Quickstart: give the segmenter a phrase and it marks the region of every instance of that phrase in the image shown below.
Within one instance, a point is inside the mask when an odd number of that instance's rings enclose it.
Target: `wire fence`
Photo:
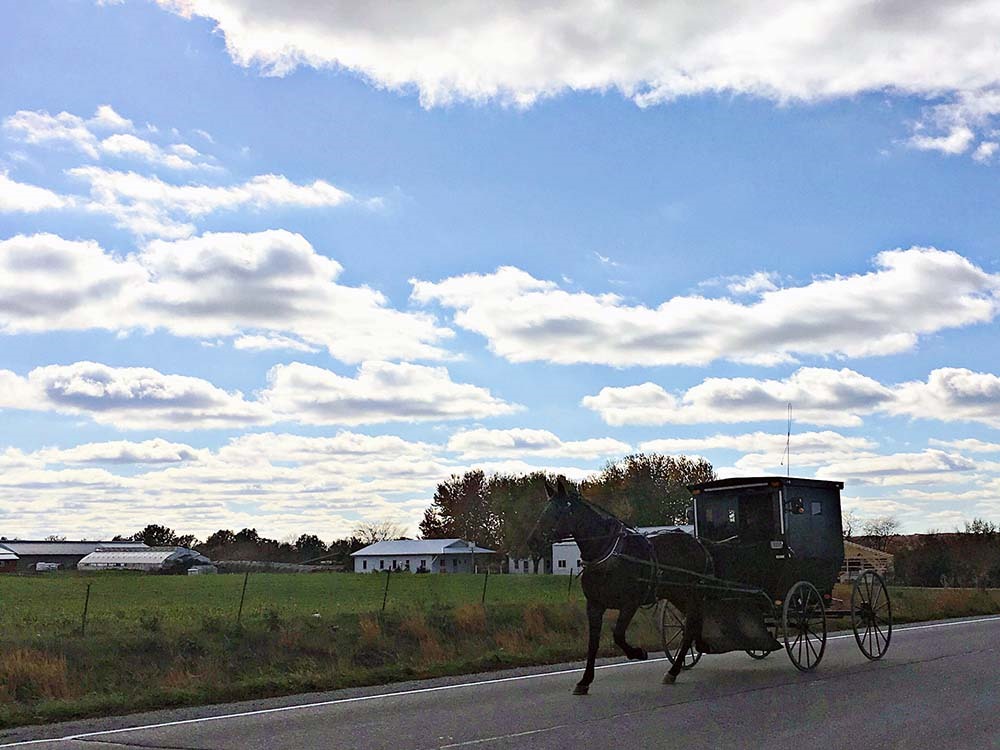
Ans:
[[[583,600],[576,575],[511,575],[486,572],[477,574],[417,575],[408,572],[387,570],[371,574],[334,573],[298,575],[246,571],[242,573],[199,576],[169,576],[112,572],[84,574],[59,573],[0,577],[0,630],[5,633],[61,634],[87,636],[130,630],[170,631],[252,625],[282,619],[308,618],[333,620],[351,615],[478,606],[487,608]]]

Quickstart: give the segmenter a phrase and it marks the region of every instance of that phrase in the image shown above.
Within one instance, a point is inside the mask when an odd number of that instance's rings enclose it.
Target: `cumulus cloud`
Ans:
[[[976,421],[1000,429],[1000,376],[990,373],[980,373],[961,368],[941,368],[932,372],[926,382],[906,382],[896,388],[896,397],[886,410],[890,413],[929,419],[947,419],[951,421]]]
[[[245,208],[260,210],[276,207],[293,207],[310,208],[339,206],[354,199],[350,194],[323,180],[316,180],[308,184],[297,184],[280,175],[270,174],[256,176],[241,184],[222,186],[198,184],[177,185],[165,182],[158,177],[111,170],[93,166],[68,169],[70,175],[87,184],[90,196],[88,210],[112,216],[118,226],[138,235],[169,238],[183,238],[195,233],[193,221],[218,211],[231,211]]]
[[[724,378],[709,378],[678,396],[651,382],[625,387],[604,387],[598,394],[582,398],[582,405],[599,413],[604,421],[613,425],[638,424],[674,424],[729,423],[785,420],[788,403],[793,403],[795,421],[838,426],[856,426],[862,423],[861,416],[877,409],[893,396],[890,389],[874,380],[849,369],[801,368],[786,379]]]
[[[849,436],[833,431],[820,431],[793,433],[790,438],[785,434],[757,432],[743,434],[720,434],[699,438],[667,438],[650,440],[641,444],[641,450],[671,454],[724,450],[737,451],[746,455],[740,459],[742,466],[766,466],[772,468],[785,460],[786,442],[790,447],[795,465],[818,466],[840,458],[853,458],[861,454],[867,454],[877,447],[876,443],[868,438]]]
[[[153,165],[178,170],[211,169],[216,167],[202,160],[202,154],[189,145],[182,143],[172,145],[165,150],[153,142],[128,133],[118,133],[110,136],[102,140],[99,145],[102,153],[112,156],[137,159],[148,162]]]
[[[930,438],[928,442],[932,445],[945,448],[951,448],[955,450],[972,453],[1000,453],[1000,443],[988,442],[973,438],[969,438],[953,440],[943,440],[934,438]]]
[[[228,392],[201,378],[163,373],[151,368],[115,367],[93,362],[37,367],[23,377],[9,370],[0,370],[0,409],[21,409],[87,416],[96,422],[125,430],[140,429],[192,430],[197,429],[231,429],[284,421],[318,425],[336,424],[351,425],[403,421],[408,422],[482,418],[512,413],[520,408],[495,397],[485,388],[453,381],[445,368],[383,362],[364,362],[354,378],[341,376],[322,368],[300,363],[274,366],[268,373],[268,387],[251,400],[238,391]]]
[[[278,415],[306,424],[357,424],[396,421],[412,422],[433,420],[472,419],[509,414],[520,408],[495,397],[485,388],[452,381],[446,369],[405,363],[364,362],[354,378],[341,376],[326,369],[300,363],[274,366],[268,376],[269,385],[260,398]]]
[[[113,367],[99,363],[83,361],[68,365],[53,365],[35,368],[24,379],[9,371],[0,371],[0,408],[45,411],[87,416],[99,424],[107,424],[122,429],[229,429],[264,423],[270,420],[270,413],[263,405],[246,400],[240,392],[227,392],[200,378],[162,373],[151,368],[131,367]]]
[[[432,282],[412,279],[412,299],[455,309],[455,324],[486,337],[493,352],[514,362],[545,361],[563,364],[590,363],[616,366],[703,365],[722,359],[765,366],[794,361],[799,356],[867,357],[911,350],[922,336],[942,330],[992,321],[1000,308],[1000,274],[990,274],[956,253],[916,247],[879,253],[874,272],[816,279],[806,285],[761,292],[760,298],[746,304],[728,298],[672,297],[655,308],[627,304],[618,295],[569,292],[514,267],[503,267],[490,274],[469,274]]]
[[[977,469],[975,462],[963,456],[934,449],[927,449],[919,453],[899,453],[888,455],[866,456],[831,463],[817,470],[816,477],[823,479],[836,479],[854,484],[869,484],[886,486],[905,485],[917,485],[933,483],[957,483],[957,475]]]
[[[160,438],[155,438],[141,442],[123,441],[113,441],[83,444],[64,449],[48,448],[38,451],[35,455],[44,464],[98,464],[129,465],[133,464],[150,465],[175,464],[203,460],[207,457],[209,450],[197,449],[185,444],[174,443]]]
[[[602,388],[599,393],[582,398],[582,405],[599,413],[606,423],[614,425],[639,424],[653,425],[664,424],[729,423],[785,420],[787,403],[792,403],[796,422],[837,426],[859,426],[864,415],[878,413],[941,421],[971,421],[993,426],[1000,426],[1000,376],[955,368],[943,368],[932,371],[926,381],[887,385],[849,369],[801,368],[785,379],[710,378],[680,394],[670,393],[657,384],[649,382],[634,386]]]
[[[74,204],[70,197],[60,195],[48,189],[16,181],[10,178],[7,172],[0,171],[0,213],[14,212],[35,213],[40,211],[64,208]]]
[[[118,331],[164,329],[182,337],[240,336],[241,348],[257,349],[282,347],[312,350],[323,345],[333,356],[343,360],[443,358],[447,354],[435,345],[452,334],[427,314],[392,310],[384,296],[373,289],[337,284],[341,264],[318,253],[301,235],[276,230],[256,233],[214,233],[172,242],[157,240],[147,244],[140,253],[123,258],[107,253],[95,242],[72,241],[48,234],[14,237],[0,242],[0,332],[12,333],[99,328]]]
[[[596,438],[580,440],[564,441],[553,433],[545,430],[520,428],[497,430],[479,428],[461,431],[451,436],[447,445],[449,451],[461,453],[464,459],[475,459],[489,457],[534,455],[538,456],[587,459],[610,458],[623,455],[630,451],[630,444],[611,438]]]

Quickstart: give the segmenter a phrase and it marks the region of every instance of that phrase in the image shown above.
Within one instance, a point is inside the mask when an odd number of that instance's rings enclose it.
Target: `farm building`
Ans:
[[[82,559],[77,566],[82,571],[131,570],[155,573],[174,573],[185,572],[194,566],[210,566],[211,562],[208,558],[190,549],[179,547],[148,547],[140,549],[110,545],[98,549]]]
[[[75,569],[79,561],[99,548],[111,545],[135,548],[147,548],[140,542],[65,541],[30,541],[14,540],[0,542],[0,549],[5,549],[17,556],[16,566],[18,572],[36,572],[39,563],[46,563],[58,565],[60,569]]]
[[[534,558],[516,558],[508,555],[508,572],[511,574],[547,574],[552,573],[552,560],[550,557],[538,559],[538,565],[536,570]]]
[[[368,573],[390,570],[397,570],[413,572],[423,571],[438,573],[471,573],[488,559],[492,560],[495,552],[461,539],[429,539],[425,540],[405,540],[377,542],[352,554],[355,572]]]
[[[14,573],[17,569],[18,556],[14,552],[0,547],[0,573]]]
[[[839,578],[841,582],[852,581],[867,570],[873,570],[881,575],[885,576],[891,571],[893,564],[893,555],[845,540],[844,545],[844,561]]]

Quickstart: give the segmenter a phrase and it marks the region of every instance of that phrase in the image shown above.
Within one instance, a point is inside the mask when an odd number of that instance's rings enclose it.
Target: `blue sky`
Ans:
[[[277,537],[309,530],[333,539],[363,520],[392,519],[414,527],[438,480],[475,465],[498,471],[544,468],[582,476],[631,450],[659,450],[707,456],[723,474],[780,473],[787,401],[793,405],[793,471],[847,482],[845,501],[861,518],[894,514],[908,530],[949,529],[977,515],[1000,522],[1000,368],[996,353],[1000,282],[996,123],[1000,102],[991,32],[999,22],[987,4],[967,3],[940,19],[938,32],[847,6],[835,24],[805,4],[788,3],[772,19],[748,6],[726,17],[674,8],[647,19],[622,10],[610,35],[599,10],[455,7],[409,19],[332,4],[317,9],[248,0],[100,3],[81,1],[0,5],[0,406],[0,525],[5,536],[112,535],[156,520],[196,534],[249,525]]]

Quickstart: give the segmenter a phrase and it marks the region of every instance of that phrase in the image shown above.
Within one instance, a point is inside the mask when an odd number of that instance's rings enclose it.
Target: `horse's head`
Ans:
[[[574,499],[568,492],[561,478],[553,488],[546,480],[545,485],[548,500],[527,540],[528,547],[535,556],[544,557],[554,542],[571,536],[573,530],[572,515]]]

